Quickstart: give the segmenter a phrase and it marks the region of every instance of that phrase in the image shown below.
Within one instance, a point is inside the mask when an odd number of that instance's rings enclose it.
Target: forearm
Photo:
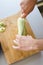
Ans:
[[[39,50],[43,51],[43,39],[39,39],[38,41],[37,39],[37,43]]]

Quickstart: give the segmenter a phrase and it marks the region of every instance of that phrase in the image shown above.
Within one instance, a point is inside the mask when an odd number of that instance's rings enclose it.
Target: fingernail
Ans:
[[[14,40],[13,41],[14,43],[18,43]]]
[[[13,48],[18,49],[20,47],[16,46],[12,46]]]
[[[13,40],[14,44],[17,44],[18,46],[18,42],[15,40]]]
[[[24,12],[21,16],[23,18],[25,18],[26,17]]]

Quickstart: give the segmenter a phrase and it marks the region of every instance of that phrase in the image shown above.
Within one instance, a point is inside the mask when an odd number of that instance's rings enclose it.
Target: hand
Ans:
[[[21,36],[17,35],[16,40],[14,40],[14,43],[18,45],[19,46],[13,46],[13,48],[20,50],[28,51],[33,50],[39,49],[38,48],[36,43],[36,39],[33,39],[32,36]]]
[[[22,12],[21,17],[25,17],[33,10],[37,0],[21,0],[20,7],[21,5],[21,10]]]

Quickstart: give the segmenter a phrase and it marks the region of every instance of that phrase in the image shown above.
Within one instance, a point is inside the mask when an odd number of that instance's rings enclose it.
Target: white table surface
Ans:
[[[43,38],[43,19],[36,5],[34,9],[31,13],[31,15],[30,13],[27,17],[27,21],[28,20],[31,27],[37,39],[38,38]],[[8,16],[16,14],[19,10],[20,12],[20,5],[19,7],[20,0],[0,0],[0,19],[2,19],[8,17]],[[43,65],[43,52],[40,53],[35,55],[31,57],[29,57],[29,58],[22,61],[18,62],[12,65]],[[4,62],[5,64],[4,65],[7,65],[5,61],[3,58],[3,55],[0,59],[0,64],[3,65],[3,64]],[[1,56],[1,55],[0,54],[0,56]],[[3,63],[2,63],[2,62],[3,62]]]

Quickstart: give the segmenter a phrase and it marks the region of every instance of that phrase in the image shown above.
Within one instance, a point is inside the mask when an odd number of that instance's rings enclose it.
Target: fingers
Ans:
[[[16,34],[16,39],[12,41],[17,45],[20,45],[20,40],[21,36],[17,35]]]
[[[28,5],[25,0],[25,4],[23,0],[20,4],[22,13],[21,16],[23,18],[25,18],[27,16],[26,11],[26,10],[28,6]]]
[[[20,47],[18,46],[11,46],[15,49],[20,49]]]
[[[28,15],[26,13],[22,13],[21,16],[23,18],[24,18]]]
[[[16,35],[16,39],[12,41],[14,42],[14,43],[20,46],[26,46],[30,45],[31,44],[32,37],[30,36],[22,36]],[[30,43],[30,44],[29,44],[29,43]]]
[[[18,50],[27,51],[37,50],[39,48],[35,47],[22,47],[16,46],[12,46],[13,48]]]
[[[20,45],[18,43],[18,40],[13,40],[13,41],[16,45]]]
[[[26,1],[22,1],[20,4],[22,13],[21,16],[23,18],[24,18],[34,9],[35,3],[34,1],[30,0],[24,0]]]
[[[21,7],[22,11],[21,9],[22,12],[21,17],[24,18],[33,10],[33,8],[28,6],[29,7],[23,7],[25,8]]]
[[[36,41],[30,36],[22,36],[16,35],[16,39],[12,41],[14,42],[14,43],[18,45],[17,47],[16,45],[14,46],[12,47],[19,50],[23,50],[27,51],[32,50],[36,50],[38,48],[36,44],[35,45]]]
[[[23,36],[20,35],[16,35],[16,39],[19,39]]]
[[[27,36],[17,35],[16,34],[16,39],[20,39],[18,40],[22,39],[27,38]]]

